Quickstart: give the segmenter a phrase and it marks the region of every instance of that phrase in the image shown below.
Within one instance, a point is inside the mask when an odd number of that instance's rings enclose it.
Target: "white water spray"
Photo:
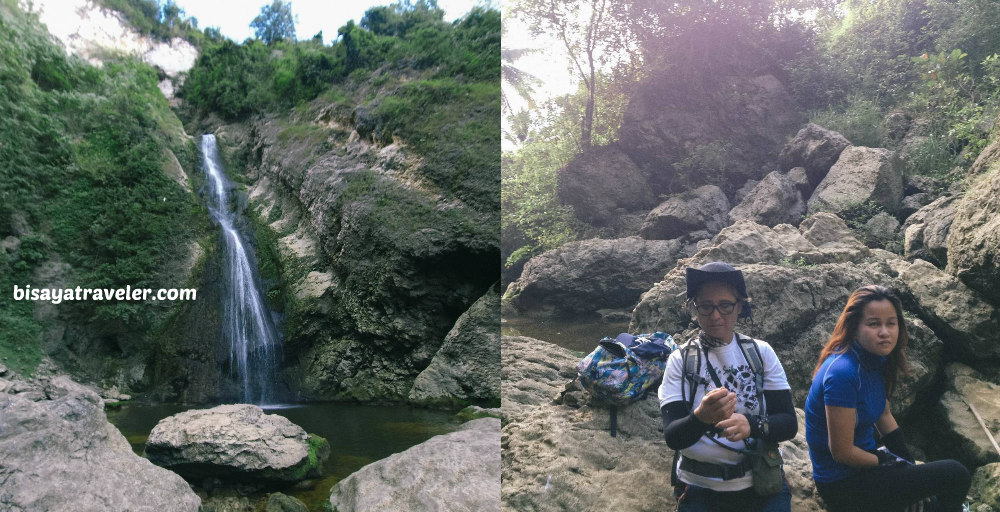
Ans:
[[[223,335],[228,343],[230,370],[241,386],[241,400],[246,403],[264,404],[274,399],[273,392],[280,356],[280,339],[261,297],[255,272],[245,250],[246,245],[234,226],[235,214],[229,211],[227,198],[228,194],[227,184],[218,155],[215,136],[206,133],[202,138],[201,149],[212,200],[209,209],[212,216],[220,225],[226,250],[223,299]]]

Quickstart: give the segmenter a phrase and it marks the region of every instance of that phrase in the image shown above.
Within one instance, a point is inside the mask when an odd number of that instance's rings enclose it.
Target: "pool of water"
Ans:
[[[549,342],[577,353],[587,354],[594,350],[602,337],[614,337],[623,332],[628,332],[628,321],[611,323],[591,320],[579,321],[573,321],[516,317],[505,317],[501,326],[502,335],[525,336]]]
[[[305,502],[311,511],[325,510],[330,490],[337,482],[365,465],[403,451],[436,435],[452,432],[460,425],[452,412],[422,409],[403,405],[369,405],[333,403],[265,407],[265,413],[284,416],[310,433],[324,437],[330,442],[331,456],[324,464],[322,477],[281,491]],[[207,407],[172,404],[142,405],[138,404],[125,404],[119,409],[107,411],[108,418],[126,437],[137,454],[142,454],[149,434],[159,420],[187,410]],[[264,499],[265,492],[250,499]]]

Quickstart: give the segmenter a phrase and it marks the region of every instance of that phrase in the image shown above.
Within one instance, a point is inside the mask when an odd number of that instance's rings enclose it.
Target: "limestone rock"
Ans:
[[[806,205],[795,183],[782,174],[776,171],[769,174],[752,189],[744,200],[730,211],[728,215],[730,222],[734,223],[739,220],[749,220],[768,226],[774,226],[783,223],[797,225],[801,220],[806,211]]]
[[[815,188],[823,179],[837,161],[843,150],[851,145],[847,139],[837,132],[809,123],[796,134],[794,138],[783,147],[779,156],[780,169],[785,171],[798,167],[803,167],[806,172],[810,185]]]
[[[658,405],[654,396],[619,410],[617,438],[609,437],[609,409],[573,402],[573,406],[554,402],[576,375],[575,365],[580,359],[568,351],[540,340],[523,337],[504,336],[502,340],[503,372],[502,486],[502,507],[506,510],[560,511],[567,510],[672,510],[675,505],[669,485],[669,478],[672,453],[664,444]],[[635,488],[620,482],[639,482],[647,492],[634,492]]]
[[[825,211],[838,213],[847,208],[869,202],[880,206],[886,211],[894,214],[898,211],[903,196],[902,167],[894,152],[887,150],[852,146],[844,150],[837,161],[819,184],[808,202],[809,212]]]
[[[1000,302],[1000,167],[995,159],[990,165],[991,171],[981,178],[979,182],[971,186],[956,206],[956,211],[947,240],[948,252],[948,271],[956,275],[969,286],[979,291],[996,302]]]
[[[686,291],[684,268],[720,260],[729,262],[743,271],[753,303],[754,332],[746,332],[747,326],[738,325],[737,329],[769,342],[775,349],[786,371],[796,400],[804,400],[821,347],[826,343],[850,293],[858,287],[870,284],[883,284],[899,290],[906,305],[916,303],[916,295],[894,265],[906,265],[905,260],[884,251],[870,251],[853,238],[843,221],[831,214],[817,214],[803,222],[798,229],[783,224],[771,229],[745,220],[722,231],[713,241],[712,246],[687,259],[682,260],[643,296],[633,312],[629,332],[660,331],[684,333],[694,325],[684,306]],[[915,370],[914,376],[900,385],[892,400],[894,409],[901,413],[913,404],[914,396],[930,387],[941,362],[942,342],[921,320],[932,316],[921,307],[908,306],[904,311],[907,324],[913,335],[913,345],[908,352]]]
[[[22,392],[11,395],[0,414],[0,453],[3,461],[0,465],[0,479],[3,483],[0,495],[0,509],[16,511],[43,510],[57,512],[124,510],[149,512],[198,510],[202,502],[181,477],[134,454],[127,440],[104,416],[101,397],[95,392],[73,382],[67,377],[57,377],[38,386],[26,385]],[[19,382],[14,388],[21,388],[26,384]]]
[[[868,246],[873,247],[884,248],[897,251],[901,250],[899,239],[899,234],[900,223],[895,217],[885,212],[880,212],[867,221],[861,230]]]
[[[641,84],[627,106],[619,133],[620,145],[640,167],[651,169],[650,184],[658,194],[676,190],[678,172],[674,164],[702,156],[708,149],[724,168],[705,169],[710,172],[725,172],[726,180],[717,183],[732,193],[749,179],[758,179],[775,167],[777,154],[788,139],[805,120],[803,114],[796,108],[784,84],[772,75],[763,75],[754,77],[722,76],[708,84],[655,73]],[[688,177],[697,185],[712,183],[699,171]]]
[[[208,409],[186,411],[160,420],[150,434],[146,444],[145,456],[154,463],[189,476],[237,477],[243,479],[270,481],[297,481],[317,472],[324,459],[329,456],[329,443],[317,436],[307,434],[303,429],[282,416],[264,414],[260,407],[248,404],[223,405]]]
[[[590,224],[603,225],[610,223],[617,215],[616,210],[621,209],[626,212],[651,207],[654,203],[654,196],[644,175],[626,153],[616,146],[595,147],[576,157],[560,170],[558,177],[558,195],[561,202],[573,206],[576,217]]]
[[[949,451],[955,458],[970,468],[1000,461],[1000,455],[993,448],[984,430],[971,411],[969,405],[974,406],[983,419],[995,439],[1000,435],[1000,431],[997,427],[1000,422],[1000,407],[995,398],[1000,395],[1000,386],[983,380],[982,376],[970,368],[959,363],[952,363],[945,368],[946,390],[941,399],[941,415],[944,420],[946,432],[939,441],[944,445],[949,446]]]
[[[340,512],[379,512],[387,510],[457,510],[500,511],[500,421],[495,418],[483,418],[466,423],[459,431],[434,437],[405,451],[365,466],[337,483],[331,491],[329,500],[331,508]]]
[[[276,492],[269,495],[265,507],[264,512],[308,512],[308,509],[304,503],[296,498],[284,494],[279,492]]]
[[[498,285],[493,288],[460,317],[428,367],[419,374],[409,395],[411,401],[429,404],[451,404],[459,402],[470,402],[498,404],[500,399],[500,298]]]
[[[795,437],[779,444],[784,464],[785,476],[792,494],[791,509],[796,512],[822,512],[826,510],[822,505],[813,480],[812,467],[805,435],[805,415],[804,410],[797,408],[795,410],[798,423],[798,429]]]
[[[991,463],[978,468],[973,475],[972,484],[969,493],[972,497],[976,507],[987,506],[991,507],[991,510],[1000,510],[1000,463]]]
[[[916,260],[911,264],[901,260],[889,260],[890,264],[917,300],[922,311],[930,326],[952,342],[957,352],[971,359],[1000,357],[1000,346],[997,342],[997,334],[1000,330],[1000,311],[984,300],[978,293],[966,286],[958,279],[923,260]]]
[[[570,243],[532,258],[525,266],[520,278],[509,286],[504,296],[504,302],[512,304],[521,314],[566,316],[592,314],[600,309],[631,309],[639,299],[640,294],[661,278],[680,256],[682,245],[677,241],[649,241],[636,237],[608,240],[594,239]]]
[[[944,267],[947,263],[948,243],[948,235],[956,213],[955,207],[957,200],[955,196],[945,196],[938,199],[925,206],[907,218],[902,228],[904,235],[904,256],[908,259],[920,258],[931,262],[940,267]]]
[[[713,235],[728,225],[727,213],[730,208],[729,202],[722,190],[715,185],[707,185],[672,197],[655,208],[648,214],[640,230],[640,234],[643,238],[653,240],[666,240],[680,238],[692,232],[704,230]]]

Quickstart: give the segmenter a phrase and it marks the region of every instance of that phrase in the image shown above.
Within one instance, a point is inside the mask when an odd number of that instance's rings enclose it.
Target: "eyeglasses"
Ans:
[[[698,314],[704,316],[711,316],[715,310],[719,311],[720,315],[729,315],[733,313],[737,304],[732,302],[722,302],[717,305],[707,304],[695,304],[695,308]]]

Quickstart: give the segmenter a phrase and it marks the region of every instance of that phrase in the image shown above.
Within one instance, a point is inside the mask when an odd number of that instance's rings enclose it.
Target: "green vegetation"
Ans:
[[[164,272],[169,262],[180,260],[194,229],[205,222],[198,202],[161,170],[170,149],[185,163],[195,151],[177,132],[179,125],[156,86],[157,74],[146,65],[131,59],[114,60],[99,69],[65,56],[36,21],[19,11],[12,0],[1,0],[0,13],[0,123],[0,238],[16,242],[0,254],[0,314],[0,362],[17,372],[30,374],[41,358],[41,327],[34,318],[34,302],[12,302],[12,286],[109,287],[171,287]],[[85,301],[62,303],[60,313],[98,325],[104,349],[115,350],[140,338],[160,321],[163,312],[146,304]],[[69,265],[56,272],[57,263]]]
[[[632,62],[637,47],[641,54],[643,71],[663,90],[697,91],[711,88],[721,77],[774,75],[790,90],[801,111],[810,113],[811,121],[844,134],[853,144],[899,150],[906,157],[906,175],[923,175],[951,181],[960,180],[986,145],[1000,107],[1000,3],[986,0],[883,0],[731,2],[628,0],[605,12],[598,30],[617,29],[616,38],[600,41],[606,63]],[[515,66],[521,53],[508,53],[503,65],[510,92],[525,91],[533,112],[507,112],[505,135],[513,147],[503,155],[503,257],[510,269],[534,254],[595,233],[593,228],[578,224],[558,200],[555,181],[559,170],[587,145],[566,142],[579,139],[589,121],[586,110],[562,107],[578,93],[544,103],[531,97],[535,83]],[[580,27],[577,12],[600,8],[599,1],[579,0],[550,5],[536,0],[518,0],[510,14],[551,37],[567,41],[578,62],[566,62],[570,73],[578,74],[585,56],[584,46],[569,44],[591,33],[580,29],[566,37],[552,27]],[[726,168],[726,140],[693,148],[678,162],[656,162],[657,167],[671,166],[682,179],[712,173],[711,182],[721,181],[734,170]],[[612,106],[631,98],[636,75],[613,72],[605,84],[591,85],[599,115],[602,104]],[[594,145],[614,141],[623,109],[603,122],[611,135],[598,141],[600,119],[594,121]],[[907,139],[885,121],[890,113],[913,122]],[[689,179],[681,187],[695,184]]]
[[[180,37],[197,44],[203,43],[207,36],[198,30],[198,22],[196,18],[185,17],[185,12],[172,0],[167,0],[161,3],[155,0],[95,0],[97,4],[108,9],[121,13],[127,22],[140,33],[162,41],[167,41],[176,37]],[[221,37],[213,28],[208,31],[216,39]]]

